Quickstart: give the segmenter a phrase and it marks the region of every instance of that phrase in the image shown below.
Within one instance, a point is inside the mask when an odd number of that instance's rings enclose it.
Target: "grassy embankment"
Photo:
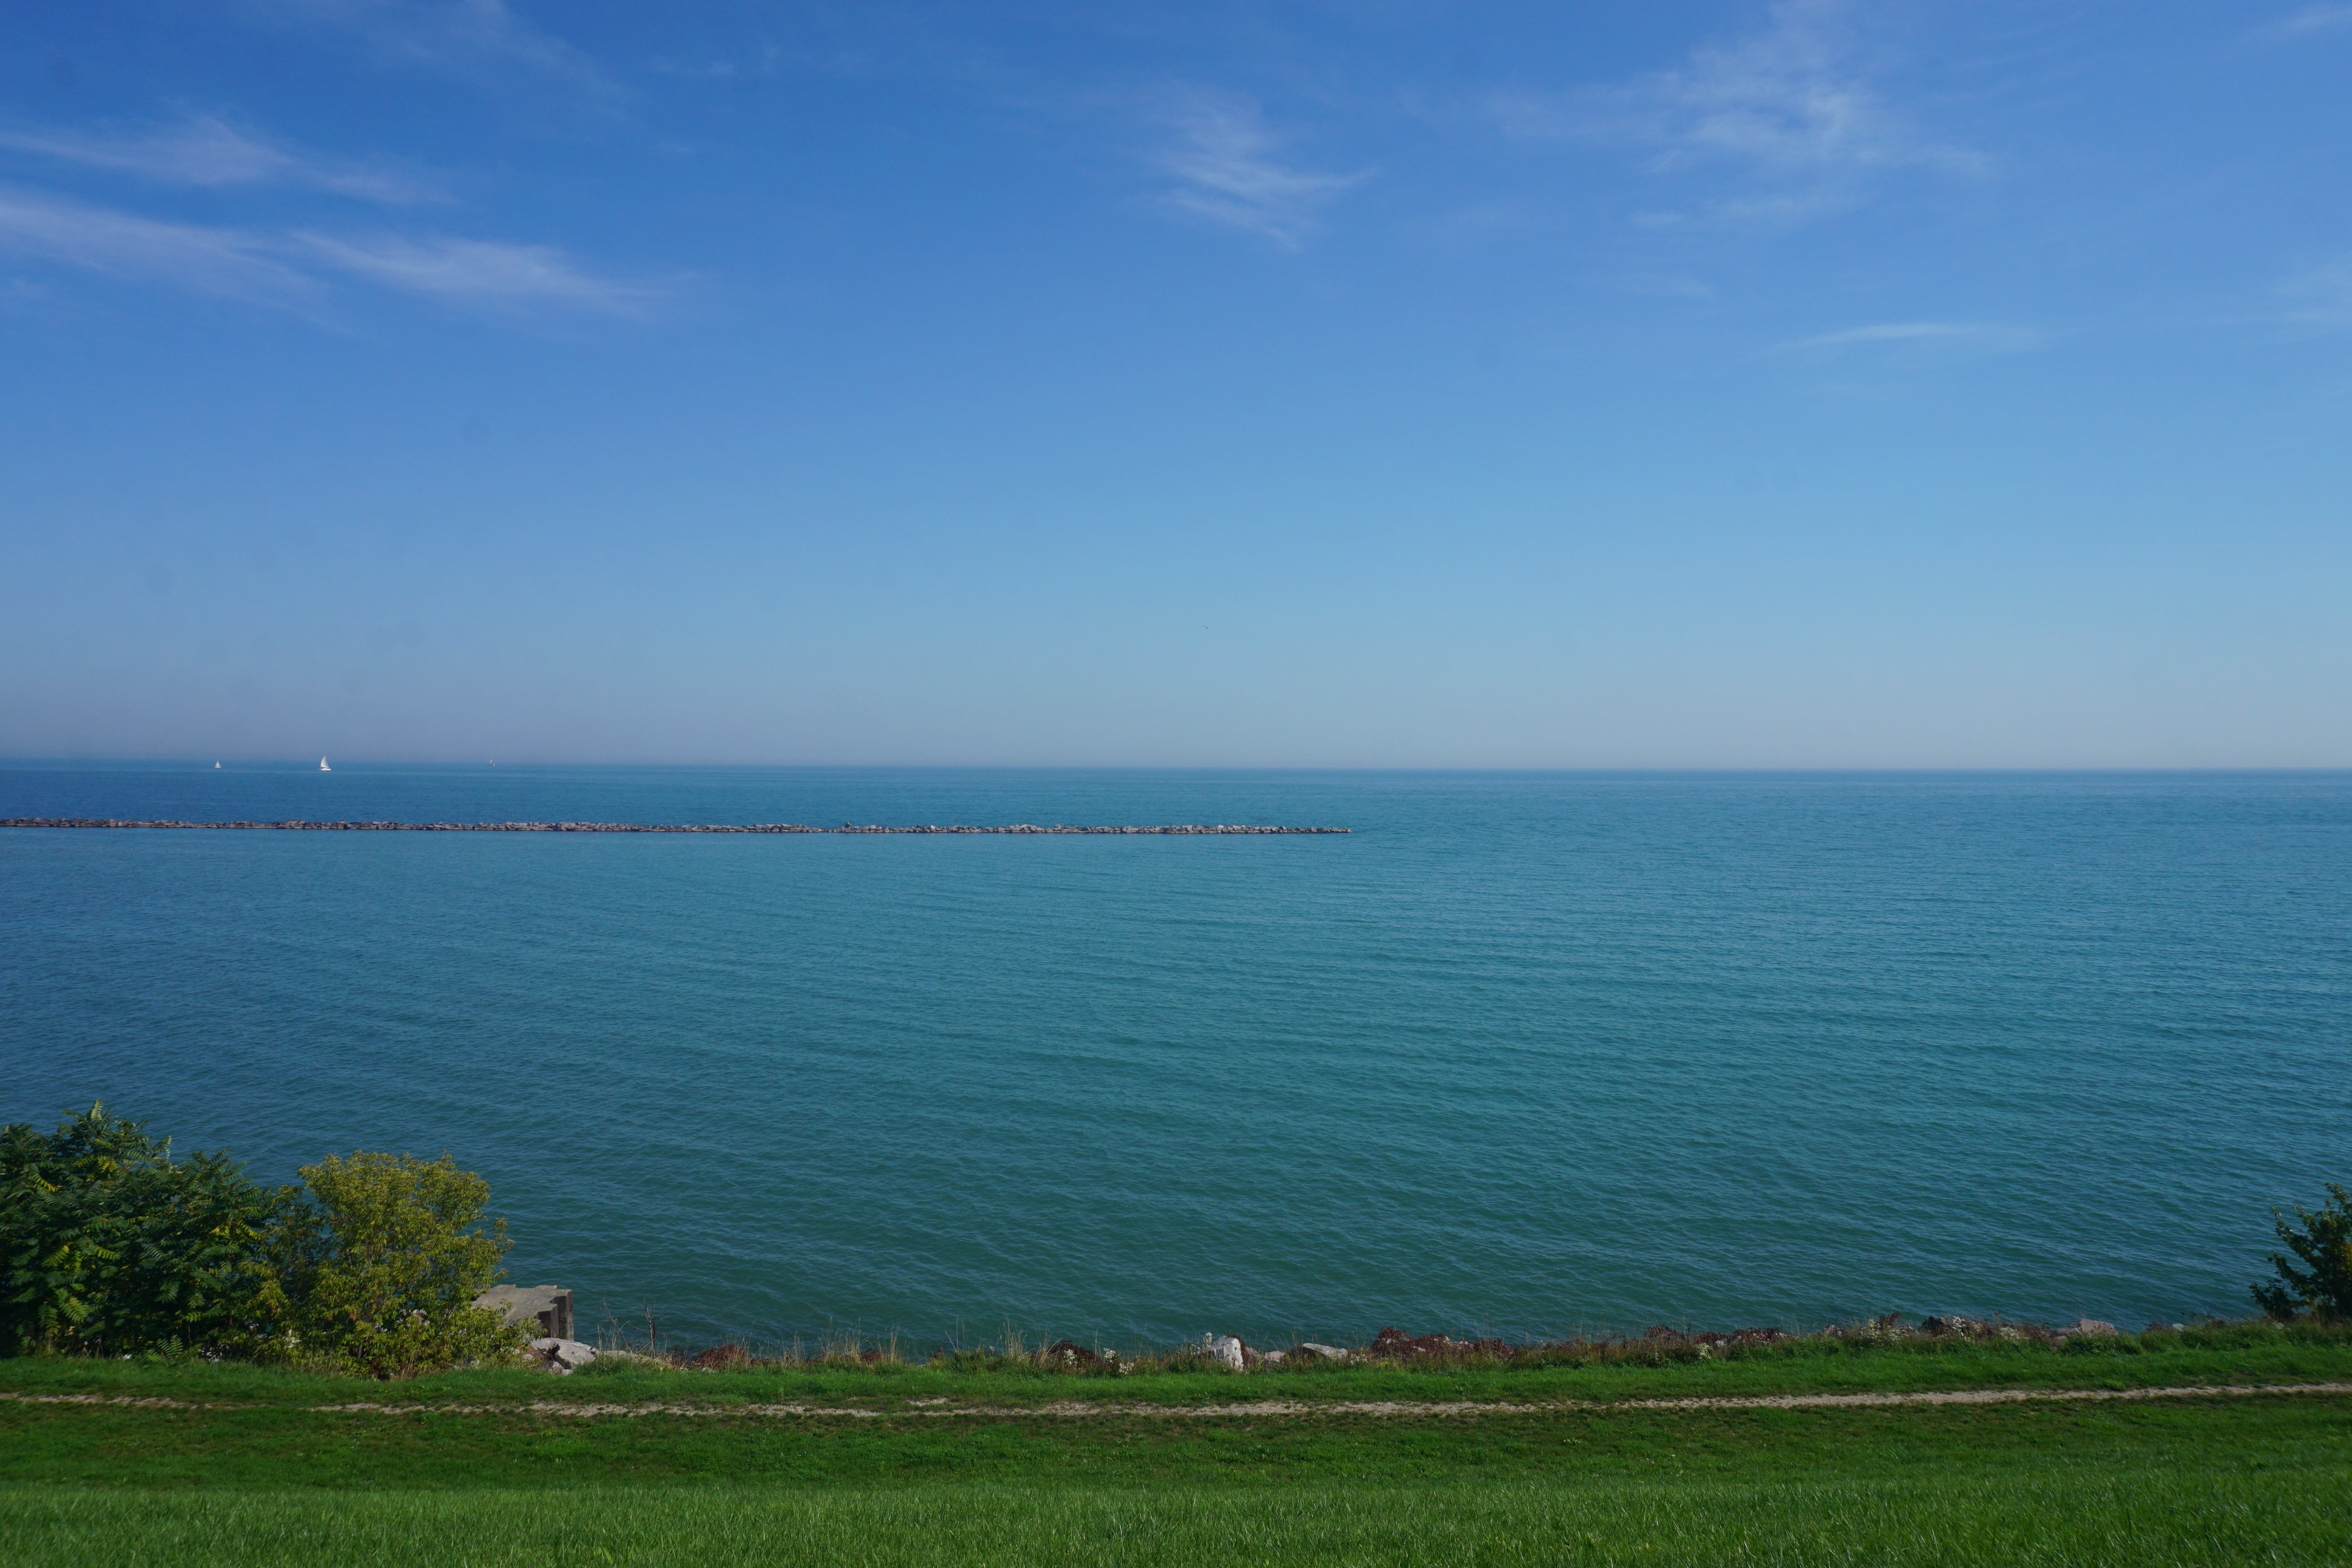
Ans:
[[[2046,1345],[1932,1342],[1856,1348],[1807,1341],[1691,1364],[1432,1367],[1353,1366],[1237,1375],[1194,1372],[1083,1377],[1018,1367],[826,1367],[713,1373],[601,1367],[563,1380],[523,1373],[458,1373],[389,1385],[242,1368],[31,1360],[0,1363],[0,1392],[45,1399],[0,1399],[0,1537],[9,1560],[51,1563],[215,1562],[1438,1563],[2344,1563],[2352,1553],[2352,1395],[2311,1394],[1981,1405],[1641,1408],[1632,1401],[2003,1388],[2082,1390],[2352,1382],[2352,1336],[2246,1328]],[[1521,1406],[1454,1414],[1345,1411],[1346,1405],[1456,1401]],[[667,1413],[581,1416],[530,1405],[672,1406]],[[779,1404],[870,1415],[759,1413]]]

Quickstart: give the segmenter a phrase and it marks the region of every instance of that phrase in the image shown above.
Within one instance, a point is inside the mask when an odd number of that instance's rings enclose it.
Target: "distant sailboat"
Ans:
[[[329,765],[327,759],[322,755],[319,766],[319,771],[324,772],[331,770]]]
[[[221,765],[220,762],[216,761],[215,765],[215,771],[219,771],[221,769]]]

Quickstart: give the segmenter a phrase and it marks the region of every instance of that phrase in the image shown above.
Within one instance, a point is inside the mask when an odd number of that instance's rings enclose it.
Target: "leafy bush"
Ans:
[[[495,1354],[523,1343],[523,1331],[507,1326],[500,1312],[473,1306],[473,1300],[498,1279],[509,1242],[502,1218],[479,1228],[489,1189],[483,1178],[457,1168],[446,1154],[432,1163],[404,1155],[357,1152],[347,1160],[332,1156],[299,1171],[310,1191],[307,1200],[290,1206],[272,1238],[274,1274],[265,1302],[284,1325],[283,1353],[298,1357],[331,1356],[358,1372],[378,1376],[405,1376]]]
[[[95,1105],[45,1136],[25,1123],[0,1128],[0,1355],[29,1352],[251,1356],[394,1377],[490,1356],[522,1342],[522,1332],[472,1300],[499,1278],[508,1243],[503,1220],[481,1226],[488,1184],[449,1162],[362,1152],[303,1168],[308,1191],[253,1184],[224,1152],[177,1160],[142,1126]]]
[[[2279,1281],[2253,1286],[2252,1297],[2265,1313],[2283,1323],[2305,1315],[2322,1320],[2352,1320],[2352,1194],[2340,1184],[2328,1184],[2329,1201],[2315,1214],[2298,1207],[2293,1212],[2302,1229],[2292,1227],[2285,1217],[2273,1211],[2274,1228],[2280,1239],[2305,1265],[2298,1268],[2284,1254],[2273,1253],[2270,1258]]]
[[[0,1131],[0,1355],[36,1351],[104,1352],[234,1351],[250,1344],[257,1327],[258,1300],[268,1282],[261,1258],[263,1239],[286,1207],[289,1193],[250,1182],[225,1153],[200,1153],[178,1163],[135,1121],[109,1114],[95,1103],[46,1137],[23,1122]]]

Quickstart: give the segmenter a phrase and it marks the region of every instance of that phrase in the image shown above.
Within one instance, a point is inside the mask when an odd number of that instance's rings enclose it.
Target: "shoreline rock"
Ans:
[[[537,1357],[546,1369],[560,1375],[567,1375],[578,1368],[593,1363],[598,1357],[597,1350],[584,1342],[567,1338],[543,1337],[531,1341],[525,1353]]]

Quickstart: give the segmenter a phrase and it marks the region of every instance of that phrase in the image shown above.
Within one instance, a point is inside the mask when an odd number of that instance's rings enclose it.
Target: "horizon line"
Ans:
[[[334,768],[510,770],[601,768],[687,771],[1177,773],[1634,775],[1639,774],[2099,774],[2352,773],[2352,763],[1607,763],[1565,764],[1430,763],[982,763],[667,761],[537,758],[504,763],[453,757],[387,757],[359,754]],[[319,772],[317,764],[305,757],[223,754],[216,756],[0,756],[0,768],[184,768],[208,773],[234,760],[241,770]]]

